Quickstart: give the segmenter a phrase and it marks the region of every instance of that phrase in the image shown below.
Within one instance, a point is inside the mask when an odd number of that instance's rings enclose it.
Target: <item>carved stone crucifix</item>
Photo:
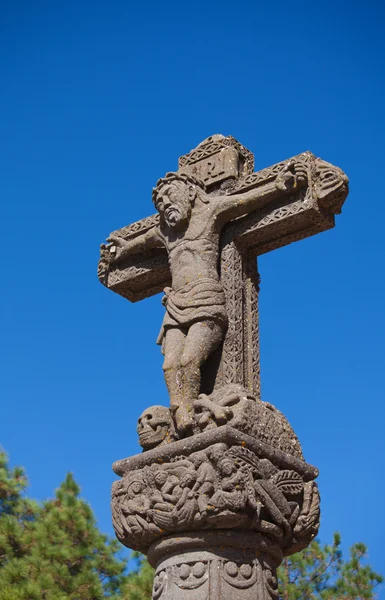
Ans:
[[[256,256],[333,227],[335,214],[339,213],[348,191],[348,179],[342,171],[307,152],[258,172],[253,172],[253,155],[233,138],[216,135],[205,140],[194,150],[180,158],[178,171],[160,179],[153,191],[153,198],[158,214],[113,232],[108,239],[109,245],[102,244],[98,276],[103,284],[133,302],[165,290],[164,301],[166,312],[159,340],[165,353],[164,372],[177,433],[182,437],[192,432],[193,418],[193,404],[201,393],[209,394],[229,383],[239,384],[258,397],[260,393],[258,314],[258,276]]]

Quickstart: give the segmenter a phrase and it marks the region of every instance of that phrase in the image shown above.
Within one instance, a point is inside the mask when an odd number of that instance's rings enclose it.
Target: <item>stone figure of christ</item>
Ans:
[[[223,340],[227,326],[227,318],[224,292],[221,284],[219,270],[219,241],[222,228],[231,220],[264,207],[279,196],[306,183],[306,171],[300,163],[288,162],[274,180],[244,193],[230,195],[208,194],[201,182],[186,174],[170,173],[158,181],[153,191],[153,200],[160,217],[159,225],[131,240],[127,241],[120,237],[112,236],[108,238],[111,263],[119,262],[128,255],[136,254],[152,247],[166,247],[171,275],[171,288],[166,288],[163,301],[166,311],[158,341],[162,346],[164,356],[163,371],[170,398],[170,405],[178,435],[182,437],[191,433],[193,422],[193,404],[200,394],[201,367]]]

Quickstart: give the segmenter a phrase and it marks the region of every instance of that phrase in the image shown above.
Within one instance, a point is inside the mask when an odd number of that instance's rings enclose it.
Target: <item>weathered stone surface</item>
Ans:
[[[272,405],[257,399],[244,388],[236,384],[229,384],[209,395],[202,394],[194,402],[194,409],[193,430],[195,434],[215,429],[226,424],[239,431],[255,438],[283,452],[303,460],[301,447],[297,437],[285,416]],[[143,449],[147,451],[158,446],[167,444],[178,439],[171,416],[171,412],[168,408],[160,406],[154,406],[145,410],[138,420],[138,428],[139,442]]]
[[[122,478],[113,484],[112,497],[113,522],[117,538],[127,546],[145,553],[156,570],[152,599],[181,600],[195,599],[266,600],[278,598],[276,570],[283,557],[305,548],[318,532],[320,514],[317,469],[304,461],[300,444],[286,417],[269,403],[260,401],[258,305],[259,281],[256,256],[333,227],[335,214],[339,214],[348,192],[348,179],[342,171],[307,152],[253,173],[253,155],[232,137],[217,135],[204,140],[198,147],[180,158],[178,170],[160,179],[153,191],[153,200],[158,213],[112,233],[102,246],[98,277],[105,286],[134,302],[164,289],[165,316],[158,341],[165,356],[163,368],[171,407],[151,406],[139,418],[137,428],[142,454],[115,462],[113,469]]]
[[[143,450],[148,450],[160,445],[171,442],[176,439],[176,435],[170,409],[162,406],[156,405],[146,409],[138,419],[137,430],[140,445],[142,446]]]
[[[208,598],[218,600],[225,598],[231,600],[269,600],[278,598],[276,568],[282,559],[282,554],[278,545],[262,534],[246,532],[241,533],[222,530],[208,533],[202,532],[195,534],[164,538],[151,546],[148,555],[149,560],[156,569],[154,580],[153,593],[154,600],[163,599],[187,600],[193,596],[195,600],[204,600]]]
[[[218,135],[210,137],[188,154],[180,158],[178,171],[160,179],[153,193],[154,202],[159,213],[116,231],[109,238],[112,244],[102,245],[98,276],[104,285],[134,302],[165,289],[166,316],[163,325],[161,338],[165,355],[164,371],[176,428],[180,435],[192,435],[193,403],[200,393],[209,394],[229,383],[242,385],[256,396],[260,397],[258,309],[259,276],[256,265],[256,256],[327,229],[334,227],[334,215],[340,211],[348,191],[348,179],[342,171],[307,152],[253,174],[253,155],[233,138]]]
[[[148,560],[156,569],[153,588],[153,599],[184,600],[194,593],[194,597],[236,600],[267,600],[278,597],[276,569],[283,557],[305,548],[318,532],[320,512],[318,487],[314,480],[318,474],[318,470],[296,457],[227,426],[219,427],[115,463],[114,469],[123,478],[113,484],[112,497],[113,523],[117,537],[124,545],[147,554]]]
[[[226,425],[191,438],[174,442],[136,457],[115,463],[114,470],[123,476],[121,480],[114,483],[112,503],[114,528],[120,541],[129,547],[146,553],[150,545],[163,536],[179,532],[225,529],[252,531],[267,535],[278,544],[283,553],[290,553],[307,545],[317,532],[319,523],[319,499],[318,490],[314,480],[317,475],[317,470],[296,457],[231,428]]]
[[[244,388],[236,384],[229,384],[214,392],[210,396],[202,395],[194,402],[195,420],[195,430],[202,431],[213,429],[223,424],[227,424],[239,431],[247,434],[277,449],[303,460],[302,450],[299,441],[286,417],[271,404],[257,399]]]
[[[182,172],[168,174],[159,180],[153,191],[153,201],[159,213],[159,224],[130,241],[113,234],[107,239],[112,245],[108,247],[110,264],[119,264],[125,257],[153,248],[166,248],[171,274],[171,287],[166,287],[163,301],[166,311],[158,341],[165,357],[163,367],[175,428],[181,436],[191,435],[193,426],[193,403],[201,391],[201,368],[223,341],[228,325],[225,291],[218,266],[220,253],[220,235],[226,224],[242,216],[264,207],[290,193],[292,189],[304,187],[308,176],[305,166],[301,161],[291,161],[280,168],[272,180],[262,185],[233,195],[208,192],[204,181]],[[236,291],[233,286],[228,295]]]

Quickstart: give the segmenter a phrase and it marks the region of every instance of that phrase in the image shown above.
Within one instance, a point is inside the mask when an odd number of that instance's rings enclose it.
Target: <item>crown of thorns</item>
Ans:
[[[154,203],[159,192],[162,187],[170,183],[175,182],[180,182],[198,187],[205,191],[205,186],[203,182],[193,176],[181,173],[170,172],[165,175],[165,177],[161,178],[157,181],[156,185],[153,189],[152,194],[152,199]]]

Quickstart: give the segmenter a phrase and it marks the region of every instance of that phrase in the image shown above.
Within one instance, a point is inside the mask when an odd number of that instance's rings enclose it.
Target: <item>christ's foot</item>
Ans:
[[[174,413],[174,417],[175,427],[180,437],[185,437],[193,433],[192,429],[193,423],[193,414],[186,408],[182,406],[179,406]]]

